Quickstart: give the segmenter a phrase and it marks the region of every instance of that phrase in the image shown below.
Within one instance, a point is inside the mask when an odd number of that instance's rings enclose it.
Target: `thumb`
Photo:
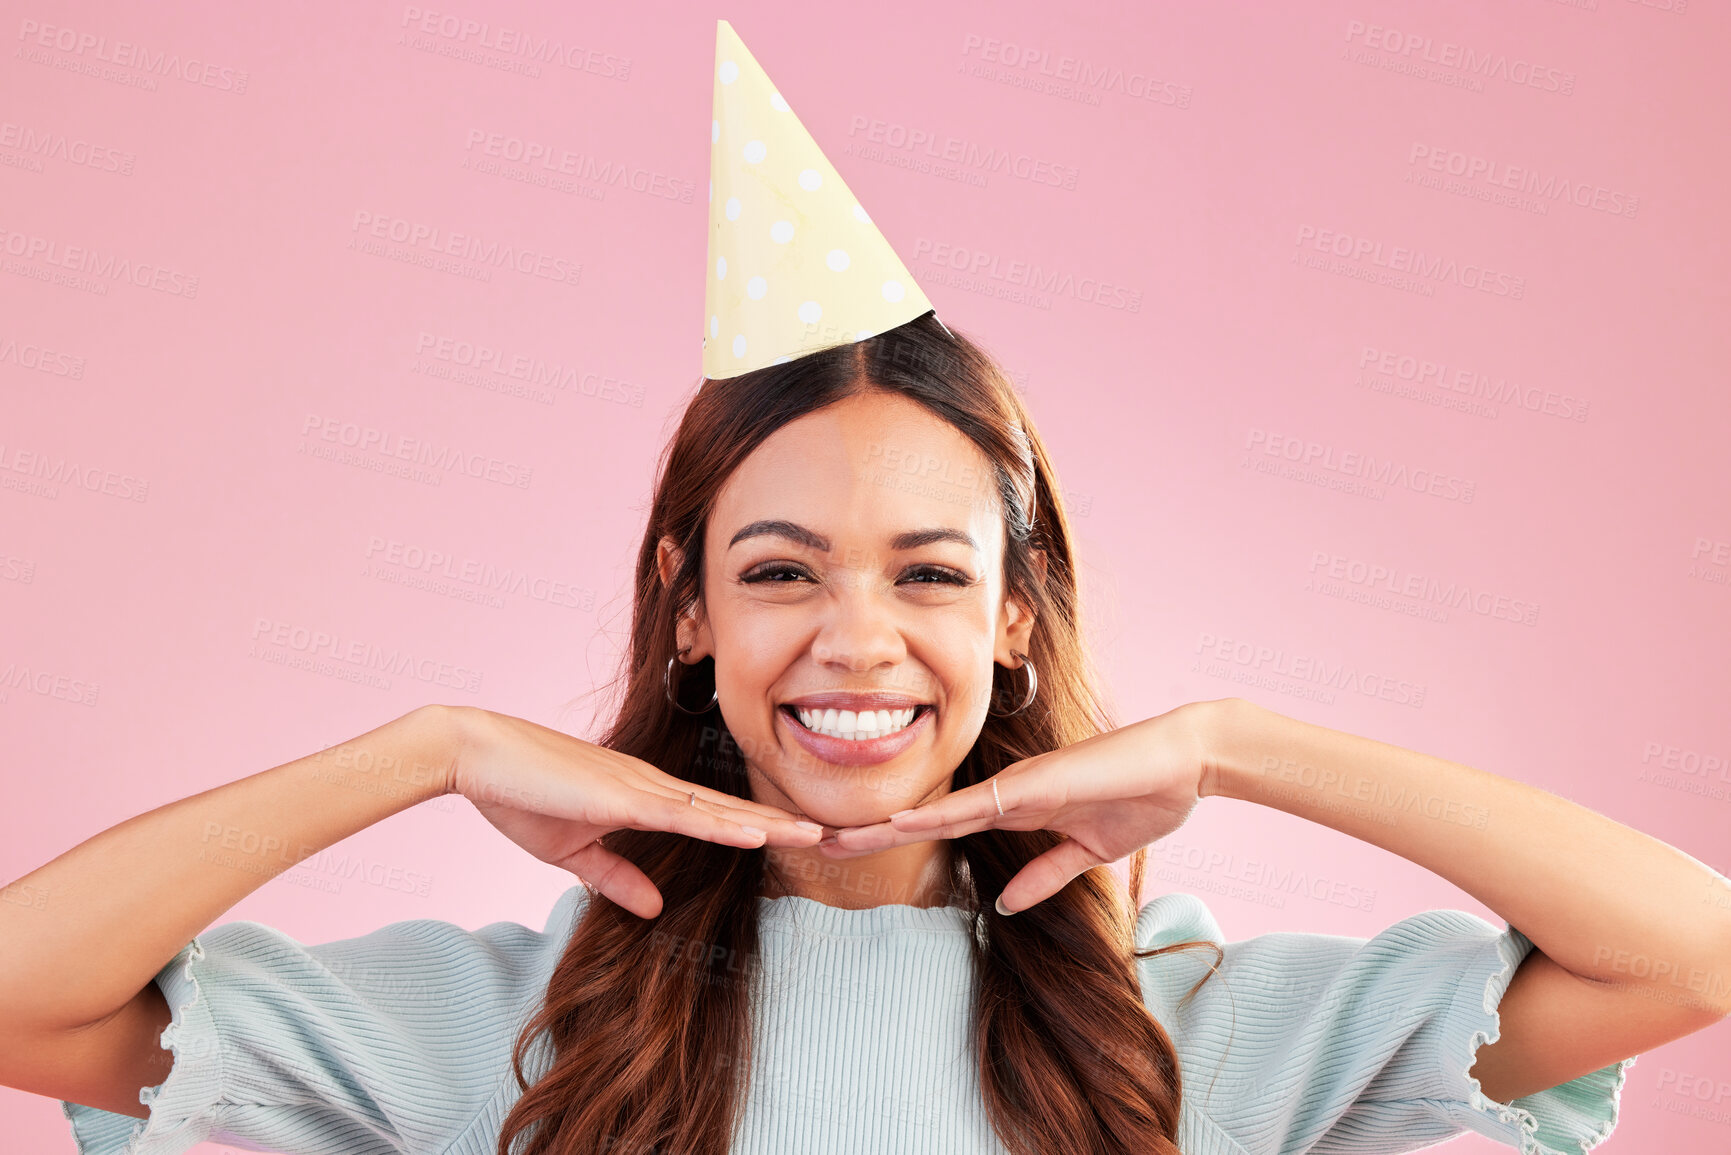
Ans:
[[[655,885],[639,868],[619,855],[593,841],[552,864],[569,871],[592,886],[605,897],[642,918],[649,919],[659,915],[663,907],[663,899]]]
[[[997,900],[997,908],[1001,914],[1011,914],[1028,908],[1056,894],[1071,880],[1087,870],[1105,861],[1074,838],[1066,837],[1060,844],[1034,858],[1012,877]]]

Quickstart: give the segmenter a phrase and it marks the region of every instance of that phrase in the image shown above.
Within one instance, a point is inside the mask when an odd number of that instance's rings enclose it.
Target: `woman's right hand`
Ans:
[[[675,778],[645,761],[520,718],[475,707],[451,707],[458,734],[447,788],[468,798],[493,826],[539,860],[572,872],[615,903],[646,919],[661,913],[661,893],[638,867],[601,845],[600,837],[616,829],[662,830],[732,846],[814,846],[823,835],[822,826],[799,820],[787,811]]]

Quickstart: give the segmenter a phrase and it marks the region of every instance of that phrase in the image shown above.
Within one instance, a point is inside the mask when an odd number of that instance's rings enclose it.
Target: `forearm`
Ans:
[[[1228,699],[1214,720],[1204,792],[1274,807],[1367,841],[1431,870],[1467,891],[1528,937],[1548,957],[1581,978],[1651,989],[1661,998],[1731,1015],[1731,888],[1722,876],[1672,846],[1547,791],[1441,758],[1290,718],[1241,699]]]
[[[312,854],[415,804],[448,791],[452,728],[445,707],[429,707],[411,712],[346,743],[151,810],[101,832],[6,887],[13,895],[40,896],[40,901],[0,902],[0,1033],[54,1030],[94,1023],[128,1003],[187,942],[250,892]]]

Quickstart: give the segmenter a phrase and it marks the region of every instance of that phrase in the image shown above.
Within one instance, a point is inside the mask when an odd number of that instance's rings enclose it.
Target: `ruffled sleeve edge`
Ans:
[[[1474,1129],[1486,1134],[1497,1134],[1519,1149],[1520,1155],[1582,1155],[1608,1138],[1618,1122],[1621,1094],[1633,1056],[1539,1092],[1502,1103],[1485,1096],[1478,1079],[1469,1074],[1481,1046],[1500,1038],[1500,1002],[1520,963],[1534,947],[1530,939],[1511,926],[1495,938],[1497,968],[1477,987],[1470,972],[1457,991],[1451,1016],[1473,1026],[1464,1056],[1446,1055],[1449,1073],[1457,1075],[1467,1088],[1466,1104],[1488,1124]]]
[[[117,1121],[131,1117],[62,1101],[62,1109],[69,1120],[80,1155],[117,1150],[125,1155],[173,1155],[209,1138],[215,1127],[213,1110],[221,1100],[224,1084],[220,1036],[197,973],[206,956],[203,944],[195,937],[154,978],[171,1008],[171,1021],[160,1034],[160,1046],[173,1054],[171,1070],[162,1083],[140,1089],[139,1102],[150,1109],[148,1117],[134,1120],[119,1149],[111,1148]]]

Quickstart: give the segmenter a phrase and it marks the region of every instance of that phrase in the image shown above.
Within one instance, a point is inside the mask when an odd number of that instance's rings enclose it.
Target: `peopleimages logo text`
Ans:
[[[920,237],[914,243],[914,259],[989,280],[1002,282],[1055,296],[1068,296],[1082,302],[1135,313],[1140,311],[1142,292],[1096,278],[1054,269],[1019,260],[1003,260],[996,254],[983,250],[957,246]]]

